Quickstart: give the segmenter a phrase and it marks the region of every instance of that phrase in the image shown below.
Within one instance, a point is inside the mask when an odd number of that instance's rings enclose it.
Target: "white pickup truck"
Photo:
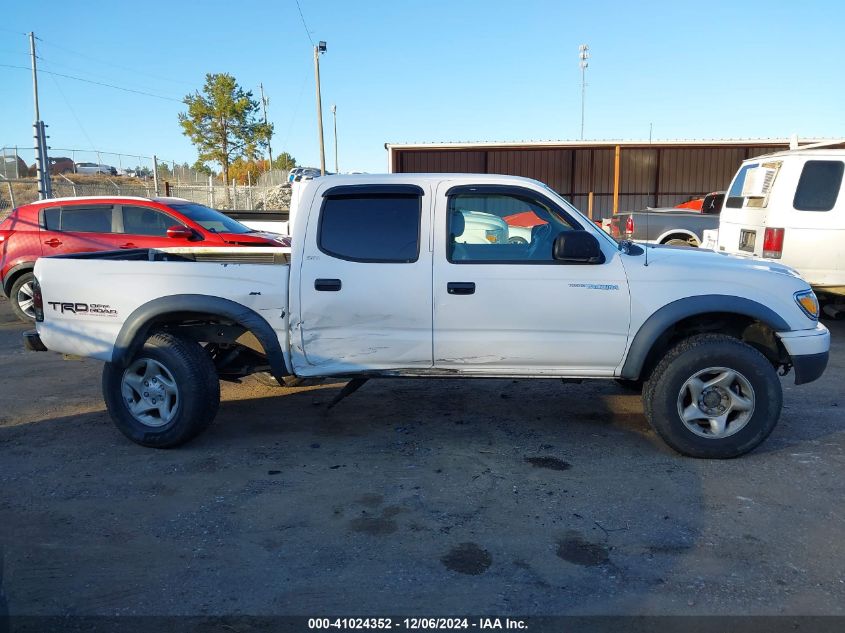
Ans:
[[[277,378],[341,376],[353,379],[340,394],[345,396],[371,377],[465,377],[557,379],[615,379],[642,390],[647,419],[669,445],[686,456],[732,458],[757,447],[773,429],[781,413],[782,393],[778,374],[793,370],[797,385],[817,379],[826,368],[830,339],[828,330],[818,322],[818,304],[810,286],[788,267],[687,248],[642,246],[613,240],[546,185],[525,178],[485,175],[328,176],[305,184],[293,226],[293,248],[151,249],[42,258],[36,264],[37,331],[25,333],[26,347],[104,360],[103,391],[108,410],[119,429],[134,442],[151,447],[174,447],[198,435],[214,419],[219,403],[219,379],[236,380],[251,373],[268,372]],[[524,242],[461,239],[478,213],[503,217],[530,211],[541,220]]]

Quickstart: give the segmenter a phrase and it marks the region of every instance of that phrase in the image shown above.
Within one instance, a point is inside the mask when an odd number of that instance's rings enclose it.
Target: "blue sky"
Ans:
[[[299,0],[312,39],[329,43],[321,64],[328,167],[333,168],[330,104],[338,104],[340,170],[386,171],[385,142],[473,141],[578,138],[580,133],[580,76],[577,45],[588,42],[592,55],[587,77],[586,138],[647,139],[651,123],[655,139],[809,136],[845,137],[843,68],[845,4],[838,2],[584,2],[451,0],[354,2]],[[42,118],[49,124],[50,146],[134,153],[193,163],[197,154],[178,126],[179,99],[203,84],[205,72],[230,72],[246,88],[257,92],[260,81],[271,100],[268,116],[275,125],[274,152],[289,151],[300,164],[318,164],[312,49],[294,0],[252,2],[149,0],[143,3],[45,0],[38,2],[6,2],[0,27],[0,145],[31,145],[32,93],[29,71],[6,66],[29,66],[27,32],[36,31],[43,69],[160,95],[160,99],[45,74],[40,77]]]

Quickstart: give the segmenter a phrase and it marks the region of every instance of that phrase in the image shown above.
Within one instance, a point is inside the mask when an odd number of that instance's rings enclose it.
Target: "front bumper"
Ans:
[[[797,385],[809,383],[819,378],[823,373],[828,363],[830,343],[830,332],[824,325],[818,323],[815,329],[784,332],[777,333],[778,337],[789,355],[795,371],[795,384]]]
[[[23,333],[24,343],[25,348],[30,351],[48,351],[48,350],[41,340],[37,330],[30,330]]]

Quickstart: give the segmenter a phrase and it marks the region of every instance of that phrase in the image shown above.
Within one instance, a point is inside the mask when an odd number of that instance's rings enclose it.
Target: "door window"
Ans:
[[[841,161],[810,160],[806,162],[803,168],[796,191],[793,205],[796,210],[813,211],[831,211],[836,203],[842,181],[845,164]]]
[[[356,262],[409,263],[418,261],[420,246],[421,199],[418,194],[357,194],[330,196],[326,198],[321,212],[318,233],[318,244],[321,251],[333,257]]]
[[[163,237],[167,235],[167,229],[172,226],[178,224],[175,220],[166,214],[160,211],[146,207],[138,206],[122,206],[123,222],[123,233],[138,235]]]
[[[574,230],[573,225],[549,205],[526,194],[486,193],[458,193],[449,197],[448,211],[447,256],[449,261],[455,263],[553,263],[552,250],[553,242],[560,232]]]
[[[758,167],[757,163],[744,165],[740,170],[734,180],[728,192],[725,204],[726,208],[742,208],[744,204],[745,200],[742,193],[746,177],[749,170]]]
[[[110,205],[93,205],[89,206],[75,206],[44,209],[43,224],[45,229],[51,231],[74,232],[103,233],[112,233],[112,219],[114,207]]]

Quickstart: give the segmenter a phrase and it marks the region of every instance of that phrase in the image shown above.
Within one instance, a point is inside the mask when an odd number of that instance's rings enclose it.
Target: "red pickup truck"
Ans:
[[[209,207],[180,198],[76,197],[45,200],[17,207],[0,225],[0,276],[3,292],[9,299],[16,315],[23,321],[34,321],[32,285],[34,262],[42,256],[110,250],[175,246],[290,246],[289,237],[255,231]]]

